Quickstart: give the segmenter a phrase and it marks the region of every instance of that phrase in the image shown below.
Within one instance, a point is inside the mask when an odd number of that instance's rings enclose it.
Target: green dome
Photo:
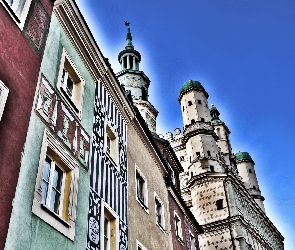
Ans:
[[[204,89],[202,85],[199,81],[190,80],[186,82],[182,85],[182,86],[180,90],[180,95],[183,92],[188,90],[192,88],[198,88],[204,90]]]
[[[235,154],[237,160],[240,161],[253,161],[249,153],[247,152],[239,152]]]
[[[179,100],[180,100],[183,94],[187,91],[191,89],[194,89],[199,90],[204,92],[207,98],[209,97],[208,93],[207,93],[202,85],[199,81],[192,80],[188,80],[190,81],[185,82],[182,86],[180,90]]]
[[[222,123],[222,122],[219,118],[220,113],[219,112],[215,106],[214,105],[213,103],[212,106],[210,109],[211,123],[214,124],[218,123]]]

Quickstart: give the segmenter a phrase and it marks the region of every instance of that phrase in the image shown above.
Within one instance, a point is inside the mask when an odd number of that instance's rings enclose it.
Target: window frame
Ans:
[[[2,5],[6,10],[13,20],[16,23],[20,30],[23,30],[25,23],[30,7],[32,0],[17,0],[18,4],[16,7],[9,4],[8,1],[4,0],[0,0],[0,2]],[[20,3],[20,2],[24,2],[19,14],[17,14],[17,9],[20,8]]]
[[[77,68],[74,63],[70,56],[65,49],[66,48],[63,48],[61,57],[60,62],[59,69],[56,86],[58,91],[66,102],[75,115],[81,120],[82,116],[82,114],[84,95],[85,81]],[[67,76],[72,80],[73,84],[72,97],[67,94],[67,85],[63,82],[65,82],[64,78],[64,74],[65,70],[67,72]]]
[[[8,97],[9,91],[9,90],[5,84],[0,80],[0,122],[2,117],[2,116],[4,112],[5,105]]]
[[[163,232],[165,232],[165,217],[164,208],[164,204],[157,194],[156,195],[156,191],[155,193],[154,191],[155,207],[156,223]],[[159,223],[158,216],[158,210],[159,206],[161,210],[160,211],[161,215],[160,213],[161,218],[160,216],[160,221]]]
[[[105,123],[105,127],[104,146],[104,151],[107,156],[112,162],[117,169],[119,169],[119,147],[118,136],[117,134],[111,125],[107,120]]]
[[[175,232],[177,239],[181,241],[183,244],[183,239],[182,224],[180,216],[175,212],[177,211],[174,211],[174,215],[175,227]]]
[[[102,199],[101,214],[101,221],[100,225],[101,231],[100,238],[100,242],[101,249],[105,250],[118,249],[119,249],[119,239],[120,241],[119,232],[119,215],[103,200]],[[114,245],[110,245],[105,248],[105,221],[106,217],[108,221],[108,228],[107,232],[109,236],[108,242],[111,243],[112,241]],[[115,232],[114,235],[114,240],[112,237],[111,232]]]
[[[146,178],[141,171],[137,165],[135,165],[135,195],[136,199],[141,206],[142,206],[147,213],[149,213],[148,202],[148,189],[147,180]],[[143,201],[138,195],[138,181],[140,178],[143,182],[143,191],[142,191],[144,198],[143,196]]]
[[[32,208],[32,213],[44,221],[70,239],[74,242],[75,233],[76,215],[78,191],[79,170],[80,166],[76,158],[65,148],[61,142],[46,129],[45,128],[41,149],[36,181],[34,194]],[[57,214],[49,208],[46,203],[42,202],[42,186],[44,166],[45,159],[48,155],[55,159],[59,166],[63,168],[66,174],[64,186],[67,190],[63,189],[63,195],[67,196],[62,197],[63,207],[66,203],[67,206],[62,208]]]

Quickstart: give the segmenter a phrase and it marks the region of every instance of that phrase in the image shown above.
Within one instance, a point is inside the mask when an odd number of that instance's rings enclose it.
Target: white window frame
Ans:
[[[136,250],[139,250],[139,248],[142,250],[148,250],[145,246],[136,239]]]
[[[103,199],[101,209],[101,221],[100,226],[101,230],[100,239],[100,245],[102,250],[108,250],[119,249],[119,242],[120,238],[119,229],[119,216]],[[104,242],[105,234],[105,219],[106,217],[109,221],[107,226],[108,226],[107,232],[109,237],[108,241],[111,242],[111,232],[112,232],[114,233],[115,241],[113,246],[105,246],[105,240]],[[116,225],[111,225],[110,223],[114,223]],[[116,230],[111,231],[113,230],[111,229],[115,229]],[[111,228],[114,227],[116,227],[115,228]]]
[[[9,14],[13,20],[18,26],[21,29],[19,30],[23,30],[27,15],[28,15],[29,10],[32,0],[16,0],[11,6],[7,0],[0,0],[0,2]],[[22,8],[21,6],[22,4]]]
[[[65,49],[64,47],[63,49],[61,59],[60,61],[59,72],[57,80],[57,89],[64,99],[69,105],[68,106],[72,109],[73,113],[77,115],[80,120],[82,116],[83,101],[84,97],[84,92],[85,82],[82,76],[79,72],[73,61],[70,56]],[[67,73],[66,73],[65,77],[68,76],[66,79],[70,78],[73,82],[72,96],[67,95],[67,88],[66,84],[62,81],[64,78],[64,72],[65,68]]]
[[[155,193],[157,192],[154,192],[155,204],[155,211],[156,219],[156,223],[160,229],[164,232],[165,232],[165,221],[164,204],[157,194]],[[161,212],[161,221],[159,222],[157,217],[158,213],[157,207],[158,209],[158,204],[160,205],[161,209],[160,214]]]
[[[0,122],[4,111],[4,106],[5,108],[6,101],[8,97],[9,90],[1,80],[0,81]]]
[[[104,150],[105,153],[108,157],[113,163],[116,168],[119,168],[119,149],[118,136],[114,129],[113,129],[111,125],[107,120],[105,123]],[[110,143],[110,145],[107,144]]]
[[[175,227],[176,236],[178,239],[179,240],[182,242],[183,242],[183,237],[182,226],[182,222],[180,216],[175,212],[177,211],[174,211],[174,215]]]
[[[138,202],[144,209],[147,213],[149,213],[148,202],[148,189],[147,180],[146,178],[137,165],[135,165],[135,195],[136,199]],[[137,176],[139,176],[143,181],[143,194],[144,198],[142,201],[138,196],[138,180]]]
[[[46,129],[45,128],[43,139],[40,156],[38,171],[37,175],[35,188],[32,209],[32,213],[33,213],[47,223],[73,241],[75,236],[76,213],[78,192],[79,166],[77,159],[73,157],[71,153],[67,151],[67,150],[59,140]],[[46,156],[53,157],[58,163],[58,165],[64,169],[66,175],[68,175],[67,184],[67,195],[68,205],[67,210],[62,210],[63,208],[57,213],[51,210],[47,202],[43,203],[42,200],[42,182],[43,178],[44,164]],[[66,214],[67,218],[63,218],[61,210]],[[62,184],[65,185],[65,182]]]

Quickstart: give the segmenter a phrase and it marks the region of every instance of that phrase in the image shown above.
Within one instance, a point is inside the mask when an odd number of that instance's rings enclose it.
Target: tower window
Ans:
[[[184,161],[184,156],[180,156],[180,161]]]
[[[183,112],[185,108],[184,107],[183,105]]]
[[[192,101],[188,101],[188,106],[191,106],[192,105]]]
[[[192,119],[191,122],[192,124],[195,123],[195,119]]]
[[[207,151],[207,155],[210,157],[211,156],[211,152],[209,151]]]
[[[214,170],[214,166],[210,165],[210,171],[212,172],[216,172]]]
[[[252,174],[252,170],[251,169],[248,170],[250,174],[251,172]]]
[[[253,186],[253,189],[256,190],[256,186]]]
[[[204,122],[205,121],[204,118],[201,118],[201,122]]]
[[[197,104],[201,104],[202,103],[201,100],[196,101],[199,103]]]
[[[133,69],[133,57],[131,56],[129,56],[130,69]]]
[[[123,64],[125,70],[127,67],[127,57],[123,57]]]
[[[200,152],[196,152],[196,156],[199,157],[200,157]]]
[[[216,201],[216,206],[217,210],[220,210],[224,208],[223,205],[223,199],[220,199]]]

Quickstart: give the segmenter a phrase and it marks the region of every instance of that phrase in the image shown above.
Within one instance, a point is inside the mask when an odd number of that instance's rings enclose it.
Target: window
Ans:
[[[191,122],[192,124],[195,123],[195,119],[192,119]]]
[[[62,95],[69,104],[73,111],[77,114],[80,119],[82,115],[82,108],[85,82],[75,66],[67,52],[63,49],[61,60],[60,68],[59,72],[57,88],[58,88]]]
[[[200,152],[196,152],[196,156],[199,157],[200,157]]]
[[[192,250],[196,250],[196,244],[194,234],[193,236],[192,232],[190,232],[190,245],[191,245],[190,249]]]
[[[0,81],[0,122],[4,111],[5,104],[8,96],[9,90],[1,80]]]
[[[184,156],[180,156],[180,161],[184,161]]]
[[[192,101],[188,101],[188,106],[192,106]]]
[[[201,118],[201,122],[205,122],[204,118]]]
[[[210,165],[210,171],[213,172],[214,172],[214,166],[212,165]]]
[[[148,250],[146,247],[137,240],[136,241],[136,250]]]
[[[183,241],[182,230],[181,220],[180,218],[174,210],[175,229],[176,235],[179,240]]]
[[[8,12],[20,29],[23,29],[27,14],[28,14],[29,9],[31,1],[32,0],[0,0],[1,3]]]
[[[65,172],[63,168],[59,166],[59,164],[52,158],[48,155],[47,154],[44,164],[42,183],[42,203],[52,211],[60,216],[63,203],[62,205],[62,198],[63,190],[65,190]]]
[[[197,100],[198,104],[201,104],[202,103],[201,100]]]
[[[224,208],[223,205],[223,199],[220,199],[216,201],[216,204],[217,210],[220,210]]]
[[[250,174],[251,172],[252,174],[252,170],[251,169],[248,170]]]
[[[211,156],[211,152],[209,151],[207,151],[207,155],[210,157]]]
[[[102,230],[100,231],[104,233],[101,234],[102,239],[103,238],[101,241],[101,249],[106,250],[114,250],[118,249],[119,245],[119,240],[117,236],[119,235],[119,226],[118,215],[109,207],[107,203],[103,202],[102,210],[102,226],[101,224]]]
[[[141,204],[146,211],[146,212],[150,212],[148,210],[148,196],[147,183],[146,179],[143,174],[136,165],[136,197],[137,201]]]
[[[119,157],[118,158],[119,150],[119,149],[117,137],[114,131],[111,127],[109,123],[106,123],[106,126],[105,131],[106,129],[105,138],[105,152],[108,157],[110,157],[116,167],[120,166],[119,165],[119,161],[118,163]]]
[[[155,194],[155,209],[156,219],[156,223],[160,228],[163,231],[165,231],[165,225],[164,227],[165,222],[164,217],[164,207],[163,203],[160,199],[156,193]]]
[[[32,208],[32,212],[47,223],[60,232],[72,240],[74,240],[75,232],[76,210],[78,186],[79,169],[79,165],[77,161],[64,147],[57,139],[46,130],[45,131],[41,151],[35,189]]]

